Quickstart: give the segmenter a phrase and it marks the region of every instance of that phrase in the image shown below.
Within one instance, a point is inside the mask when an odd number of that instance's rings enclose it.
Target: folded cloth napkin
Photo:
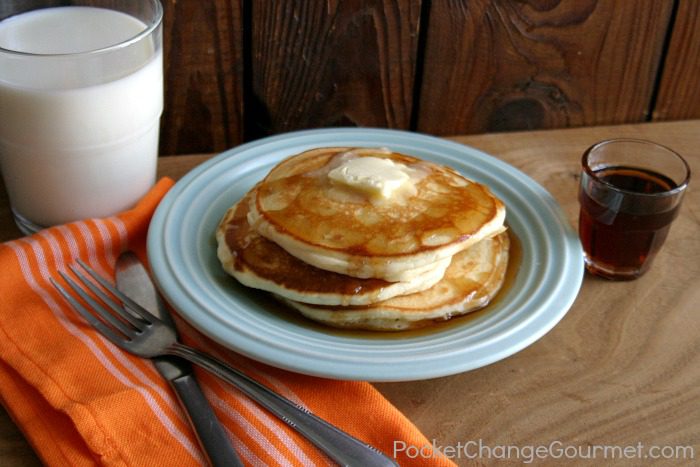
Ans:
[[[163,178],[134,209],[110,218],[87,220],[47,229],[32,236],[0,244],[0,281],[3,299],[0,303],[0,398],[41,459],[48,465],[201,465],[206,461],[172,391],[150,362],[120,350],[96,332],[72,310],[48,282],[57,270],[79,258],[111,277],[117,255],[127,249],[134,250],[144,261],[147,227],[159,202],[174,182]],[[185,342],[212,353],[365,442],[370,443],[404,465],[452,465],[440,452],[431,453],[431,444],[413,424],[366,382],[332,380],[297,374],[263,365],[226,350],[177,318],[178,329]],[[222,420],[240,457],[248,465],[330,465],[329,460],[308,442],[228,384],[196,368],[196,374],[218,417]]]

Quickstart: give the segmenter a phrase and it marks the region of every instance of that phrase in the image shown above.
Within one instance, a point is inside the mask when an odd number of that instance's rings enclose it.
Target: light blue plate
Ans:
[[[166,298],[186,320],[207,335],[227,347],[259,361],[297,372],[333,378],[375,381],[394,381],[424,379],[459,373],[492,363],[518,352],[548,332],[570,308],[580,288],[584,268],[580,243],[555,200],[537,183],[513,167],[473,148],[438,138],[403,131],[371,129],[324,129],[288,133],[255,141],[225,152],[195,168],[175,185],[160,204],[152,221],[148,237],[149,258],[157,284]],[[215,228],[226,210],[239,199],[277,163],[287,157],[311,148],[326,146],[367,146],[384,147],[453,167],[469,178],[487,184],[506,204],[508,226],[522,244],[522,260],[516,275],[501,297],[486,310],[427,331],[396,334],[349,332],[338,331],[307,322],[266,297],[266,293],[242,287],[222,270],[216,256]]]

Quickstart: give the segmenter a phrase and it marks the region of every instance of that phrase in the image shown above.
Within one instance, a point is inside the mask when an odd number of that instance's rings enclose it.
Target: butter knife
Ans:
[[[196,380],[190,364],[180,357],[153,357],[156,369],[170,383],[194,430],[198,440],[210,464],[214,466],[239,466],[243,465],[231,444],[225,430],[216,416]],[[148,273],[136,255],[131,252],[125,252],[119,256],[116,266],[116,280],[118,289],[166,323],[175,329],[173,320],[158,293]]]

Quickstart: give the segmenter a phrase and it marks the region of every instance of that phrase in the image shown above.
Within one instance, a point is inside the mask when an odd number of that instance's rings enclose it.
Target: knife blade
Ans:
[[[209,462],[215,466],[243,466],[230,441],[223,426],[218,419],[209,403],[203,394],[189,363],[177,357],[157,357],[152,359],[157,370],[171,385],[194,430],[198,440]],[[133,252],[125,252],[119,256],[116,266],[116,280],[118,289],[166,323],[175,330],[175,325],[173,319],[162,300],[144,266]]]

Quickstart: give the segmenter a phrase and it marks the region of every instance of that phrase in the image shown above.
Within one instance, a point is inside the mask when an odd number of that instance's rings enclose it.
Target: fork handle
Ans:
[[[221,361],[190,347],[178,343],[168,348],[168,353],[186,359],[235,386],[253,400],[274,414],[304,436],[332,459],[341,465],[354,466],[358,465],[369,466],[397,466],[398,464],[374,448],[351,436],[302,407],[274,392],[265,386]]]

